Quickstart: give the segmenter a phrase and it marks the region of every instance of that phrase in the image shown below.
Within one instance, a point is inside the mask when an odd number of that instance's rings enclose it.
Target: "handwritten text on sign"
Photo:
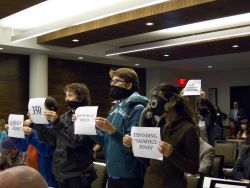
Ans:
[[[74,133],[77,134],[94,135],[98,134],[96,132],[95,123],[95,119],[97,115],[98,106],[84,106],[86,107],[81,107],[77,108],[75,112],[76,120],[74,123]]]
[[[10,114],[8,120],[8,124],[9,128],[8,132],[8,136],[13,137],[20,138],[24,138],[23,123],[24,119],[24,115],[22,115]]]
[[[159,151],[157,148],[159,141],[161,140],[160,135],[160,128],[158,127],[132,127],[131,133],[132,141],[132,145],[134,156],[140,157],[149,158],[160,160],[163,160],[163,156]]]
[[[201,85],[201,80],[189,80],[186,85],[184,89],[183,90],[183,94],[184,96],[195,95],[200,95]]]

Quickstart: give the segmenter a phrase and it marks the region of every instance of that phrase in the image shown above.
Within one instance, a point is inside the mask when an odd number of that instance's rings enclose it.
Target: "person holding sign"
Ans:
[[[146,97],[139,95],[138,77],[136,73],[133,69],[127,68],[120,68],[116,70],[110,70],[109,74],[111,79],[110,86],[110,96],[114,99],[116,103],[111,109],[109,113],[107,118],[101,117],[96,117],[96,126],[99,130],[97,136],[90,136],[93,140],[104,147],[105,159],[106,163],[106,167],[108,175],[108,188],[142,188],[143,182],[144,170],[142,165],[133,155],[132,150],[124,147],[122,141],[124,134],[130,134],[132,126],[138,126],[140,114],[144,108],[144,104],[147,103]]]
[[[83,106],[88,106],[90,102],[90,98],[89,91],[88,87],[84,84],[78,83],[73,83],[66,86],[64,90],[66,106],[70,109],[60,116],[55,111],[51,110],[45,110],[44,114],[47,116],[48,121],[52,123],[52,127],[51,128],[44,125],[34,125],[40,139],[55,147],[55,150],[53,154],[52,166],[52,170],[56,180],[59,188],[74,188],[78,187],[85,188],[91,188],[91,182],[96,178],[96,174],[93,166],[93,162],[94,158],[92,148],[93,145],[91,140],[88,136],[84,135],[80,135],[74,134],[74,127],[72,119],[72,116],[77,108]]]
[[[25,134],[25,139],[17,138],[12,137],[11,140],[12,139],[17,149],[22,152],[27,152],[27,157],[30,157],[29,155],[28,148],[30,146],[34,146],[37,152],[37,158],[36,162],[38,167],[38,170],[40,173],[44,178],[50,187],[56,187],[56,183],[54,177],[52,173],[52,156],[55,148],[47,143],[43,142],[39,139],[37,134],[34,128],[34,123],[30,120],[32,119],[28,119],[24,121],[24,125],[23,129]],[[45,105],[45,109],[54,111],[56,112],[58,108],[57,101],[52,97],[46,97],[44,104]],[[51,127],[51,123],[50,123],[46,126]],[[31,158],[35,156],[31,155]],[[28,115],[29,117],[29,112]]]
[[[211,145],[214,146],[214,125],[216,121],[217,115],[216,110],[212,103],[207,99],[204,91],[202,89],[200,92],[200,97],[199,95],[198,101],[196,105],[198,110],[198,125],[200,129],[200,134],[203,139]]]
[[[161,133],[161,141],[158,142],[158,149],[163,155],[163,160],[150,159],[150,164],[145,175],[143,188],[183,188],[187,186],[187,184],[184,173],[189,173],[194,174],[198,172],[199,166],[199,142],[198,129],[195,125],[194,120],[194,113],[183,97],[181,97],[177,88],[164,82],[156,87],[152,93],[148,109],[145,109],[152,113],[152,117],[158,116],[160,122],[156,125],[160,127]],[[131,147],[131,143],[132,141],[130,136],[127,134],[123,140],[124,146]],[[151,125],[155,127],[155,124]]]

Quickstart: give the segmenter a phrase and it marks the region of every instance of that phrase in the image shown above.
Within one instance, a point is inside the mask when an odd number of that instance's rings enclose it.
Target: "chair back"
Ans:
[[[106,171],[106,167],[105,163],[98,162],[94,162],[94,166],[96,170],[97,176],[97,178],[93,181],[92,186],[92,188],[105,188],[106,183],[107,179]]]
[[[242,140],[244,141],[239,142],[238,145],[238,154],[237,158],[238,160],[241,155],[243,150],[250,145],[250,143],[246,141]]]
[[[194,175],[188,174],[187,176],[186,174],[187,184],[187,188],[201,188],[202,186],[202,182],[203,184],[202,179],[203,181],[203,176],[199,174]]]
[[[221,141],[216,141],[215,144],[215,155],[223,155],[224,157],[224,167],[227,168],[232,168],[234,164],[236,159],[237,147],[237,142]]]
[[[223,178],[224,175],[223,174],[224,158],[224,156],[222,155],[215,155],[213,160],[212,173],[211,172],[212,177],[217,178]]]
[[[231,130],[229,129],[231,129],[230,126],[223,126],[222,131],[222,139],[224,140],[228,137],[230,137]]]

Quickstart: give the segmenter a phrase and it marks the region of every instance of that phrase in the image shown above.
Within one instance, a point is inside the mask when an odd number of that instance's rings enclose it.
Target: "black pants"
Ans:
[[[79,177],[75,177],[64,180],[66,181],[62,183],[63,182],[57,182],[58,188],[91,188],[91,185],[84,185],[83,182],[82,177],[78,176]]]
[[[140,179],[124,179],[126,178],[116,179],[108,178],[108,188],[142,188],[143,186],[143,181]]]

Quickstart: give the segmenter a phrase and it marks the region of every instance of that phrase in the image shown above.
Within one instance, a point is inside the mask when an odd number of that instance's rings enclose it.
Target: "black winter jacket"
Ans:
[[[84,135],[80,135],[74,134],[74,125],[72,121],[72,112],[67,112],[60,116],[60,117],[55,123],[54,121],[52,128],[48,127],[45,125],[34,125],[40,139],[46,142],[55,147],[55,150],[53,154],[52,167],[52,171],[57,181],[62,182],[66,179],[83,175],[88,167],[91,166],[94,159],[92,149],[93,143],[88,136]]]

